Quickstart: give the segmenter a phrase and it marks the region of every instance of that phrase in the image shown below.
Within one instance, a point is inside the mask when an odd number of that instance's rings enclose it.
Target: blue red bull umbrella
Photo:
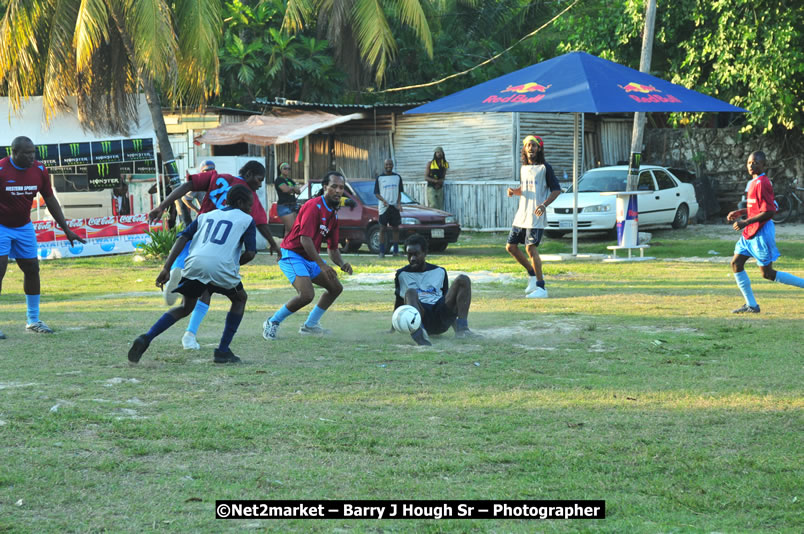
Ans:
[[[745,112],[746,110],[719,100],[628,67],[582,52],[572,52],[499,77],[410,110],[406,114],[461,112],[564,112],[587,113],[655,112]]]

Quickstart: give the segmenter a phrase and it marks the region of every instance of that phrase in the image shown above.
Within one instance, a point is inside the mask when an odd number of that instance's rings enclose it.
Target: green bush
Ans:
[[[141,250],[146,257],[157,259],[164,259],[168,256],[173,245],[176,240],[178,233],[183,229],[178,225],[171,229],[165,225],[162,229],[147,232],[151,242],[138,244],[137,248]]]

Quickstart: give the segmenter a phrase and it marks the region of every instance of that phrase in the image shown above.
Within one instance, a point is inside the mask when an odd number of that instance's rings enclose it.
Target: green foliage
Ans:
[[[179,225],[171,229],[165,225],[165,228],[149,231],[148,234],[150,242],[137,244],[137,248],[141,250],[147,257],[161,260],[167,258],[172,248],[181,229]]]

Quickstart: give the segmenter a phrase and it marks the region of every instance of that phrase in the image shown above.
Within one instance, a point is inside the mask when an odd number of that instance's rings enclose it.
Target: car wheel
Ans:
[[[561,238],[565,235],[565,231],[549,230],[545,230],[545,235],[550,238],[557,239]]]
[[[372,254],[378,254],[380,249],[380,242],[379,238],[380,230],[379,225],[375,224],[367,230],[366,239],[366,243],[369,249]]]
[[[340,251],[343,253],[354,253],[358,251],[362,245],[362,242],[348,239],[343,243],[341,244]]]
[[[443,242],[439,241],[441,242],[432,242],[428,243],[428,251],[431,252],[442,252],[446,250],[448,245],[448,243],[447,242]]]
[[[689,220],[689,207],[685,204],[681,204],[678,208],[671,226],[675,229],[682,229],[687,227]]]

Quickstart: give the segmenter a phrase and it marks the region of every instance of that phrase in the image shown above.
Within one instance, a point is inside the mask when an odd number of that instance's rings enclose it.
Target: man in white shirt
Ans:
[[[386,248],[386,227],[391,226],[392,230],[393,256],[397,256],[399,252],[398,242],[399,238],[399,226],[401,222],[401,195],[403,188],[401,176],[393,172],[394,165],[392,159],[386,159],[384,165],[385,172],[377,177],[375,181],[374,193],[379,202],[378,206],[380,230],[379,236],[380,244],[379,258],[382,258],[390,247]]]

